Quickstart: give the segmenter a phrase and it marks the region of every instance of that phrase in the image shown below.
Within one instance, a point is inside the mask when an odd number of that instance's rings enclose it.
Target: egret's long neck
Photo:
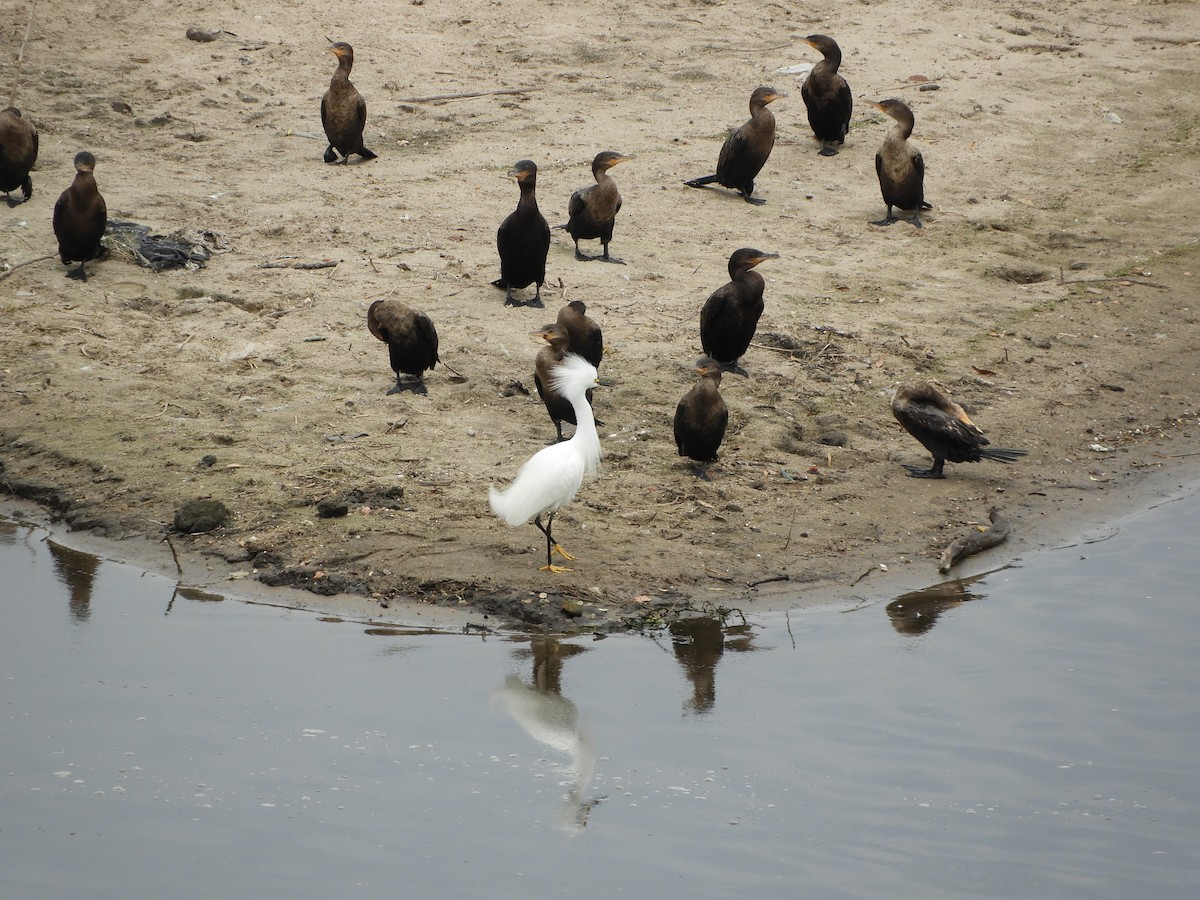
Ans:
[[[587,450],[585,458],[587,463],[587,471],[594,472],[598,466],[600,458],[600,445],[594,417],[590,404],[585,396],[580,396],[572,399],[572,405],[576,416],[577,426],[571,440],[578,443]]]

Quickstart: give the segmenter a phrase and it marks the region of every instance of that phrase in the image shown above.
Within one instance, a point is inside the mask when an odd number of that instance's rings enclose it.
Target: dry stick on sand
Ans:
[[[24,54],[30,35],[33,23],[36,5],[36,0],[30,0],[28,17],[23,39],[14,63],[14,78],[9,100],[9,106],[15,106],[21,77],[21,66]]]
[[[951,543],[942,554],[939,565],[939,572],[945,574],[952,567],[964,558],[995,546],[1004,541],[1009,534],[1010,526],[1007,520],[1003,518],[997,509],[993,508],[989,513],[991,524],[986,530],[974,532]]]
[[[517,95],[541,90],[541,87],[526,87],[524,88],[504,89],[446,94],[415,97],[408,97],[396,98],[396,102],[420,103],[425,102],[435,102],[491,96],[504,95]]]
[[[1166,285],[1155,282],[1124,276],[1100,277],[1091,278],[1065,279],[1064,270],[1060,266],[1059,271],[1059,285],[1083,284],[1087,283],[1122,282],[1152,287],[1162,290],[1168,289]]]
[[[38,262],[56,258],[57,254],[52,253],[27,260],[12,265],[6,270],[0,273],[0,279],[6,278],[19,268]]]

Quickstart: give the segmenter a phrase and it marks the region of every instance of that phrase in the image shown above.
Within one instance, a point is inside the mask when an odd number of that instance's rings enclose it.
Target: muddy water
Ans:
[[[6,897],[539,897],[1126,897],[1189,898],[1200,895],[1200,617],[1196,584],[1200,499],[1193,495],[1123,521],[1100,542],[1063,549],[961,586],[858,607],[815,608],[733,622],[698,620],[657,635],[564,640],[416,634],[195,595],[174,597],[171,582],[57,546],[23,525],[0,526],[0,871]]]

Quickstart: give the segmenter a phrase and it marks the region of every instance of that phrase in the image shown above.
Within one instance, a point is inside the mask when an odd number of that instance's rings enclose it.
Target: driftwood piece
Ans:
[[[327,260],[307,262],[301,261],[290,261],[287,258],[260,264],[255,268],[264,269],[277,269],[288,268],[300,270],[313,270],[330,268],[334,268],[341,264],[341,260]]]
[[[991,525],[986,530],[974,532],[951,543],[942,554],[939,565],[939,572],[945,574],[960,561],[969,556],[998,545],[1006,539],[1010,530],[1010,524],[994,507],[989,514]]]

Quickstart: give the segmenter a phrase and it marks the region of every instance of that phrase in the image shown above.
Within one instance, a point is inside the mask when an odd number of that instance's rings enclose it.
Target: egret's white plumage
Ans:
[[[551,533],[554,513],[573,499],[585,476],[597,472],[600,456],[600,445],[591,408],[585,393],[598,384],[598,373],[594,366],[576,354],[567,354],[562,363],[555,367],[551,377],[555,391],[569,400],[575,412],[577,427],[571,439],[543,448],[524,464],[511,485],[502,492],[493,487],[488,490],[491,510],[512,527],[531,520],[547,537],[547,570],[561,570],[551,564],[551,553],[556,551],[568,559],[572,558],[554,542]],[[548,515],[547,527],[541,524],[542,515]]]

